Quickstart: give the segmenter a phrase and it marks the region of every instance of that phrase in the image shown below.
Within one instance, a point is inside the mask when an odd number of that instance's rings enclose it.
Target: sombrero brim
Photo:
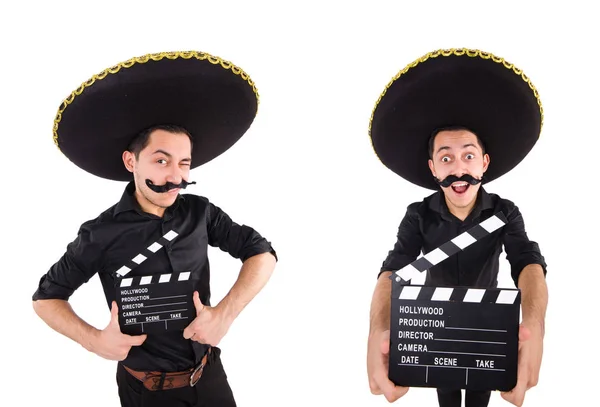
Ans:
[[[174,124],[186,128],[193,136],[192,168],[202,165],[220,155],[236,143],[249,128],[256,115],[259,100],[255,85],[242,69],[220,58],[202,52],[191,51],[187,52],[167,52],[136,57],[103,71],[86,81],[61,104],[54,123],[54,140],[61,152],[80,168],[99,177],[121,181],[132,180],[132,175],[125,169],[121,155],[135,136],[145,129],[157,124]]]
[[[488,182],[498,178],[518,165],[532,149],[539,137],[543,122],[543,111],[537,90],[523,72],[503,59],[478,50],[453,49],[431,52],[410,64],[396,75],[388,85],[376,104],[371,119],[369,133],[374,151],[384,165],[411,183],[430,189],[439,189],[428,167],[428,141],[434,130],[449,126],[464,126],[476,133],[482,140],[491,159],[485,178]]]

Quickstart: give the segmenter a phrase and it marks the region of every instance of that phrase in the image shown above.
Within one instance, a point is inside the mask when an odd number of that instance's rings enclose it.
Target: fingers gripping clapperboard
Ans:
[[[507,224],[505,216],[500,212],[392,274],[391,320],[389,366],[389,379],[399,386],[465,389],[488,391],[508,391],[517,384],[518,335],[521,297],[519,289],[480,289],[465,287],[442,287],[407,284],[410,280],[431,267],[443,261]]]
[[[190,272],[172,273],[124,277],[136,267],[157,252],[164,246],[177,237],[177,233],[171,230],[149,246],[116,272],[118,278],[115,286],[121,332],[129,335],[154,334],[184,329],[196,316],[195,306],[193,302],[193,286]]]

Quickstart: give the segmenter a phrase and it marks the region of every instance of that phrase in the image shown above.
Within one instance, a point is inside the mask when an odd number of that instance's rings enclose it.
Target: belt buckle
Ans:
[[[202,374],[201,374],[195,382],[193,378],[198,371],[202,371],[205,366],[205,364],[201,362],[199,366],[194,369],[190,376],[190,387],[194,387],[195,385],[199,380],[201,378]]]

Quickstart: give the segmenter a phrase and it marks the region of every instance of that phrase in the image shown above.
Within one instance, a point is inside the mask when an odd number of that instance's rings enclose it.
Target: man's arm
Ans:
[[[219,303],[215,308],[221,311],[227,322],[231,324],[246,306],[264,287],[270,278],[274,270],[276,263],[275,257],[270,253],[262,253],[249,258],[243,263],[238,278],[228,293]]]
[[[92,270],[96,270],[99,251],[89,227],[90,221],[81,226],[75,239],[67,245],[65,252],[55,264],[41,277],[37,289],[32,297],[34,311],[50,328],[67,337],[89,350],[96,329],[81,319],[73,310],[68,301],[72,294],[95,274]]]
[[[537,243],[528,239],[523,218],[518,208],[513,206],[507,216],[508,223],[505,227],[504,242],[508,260],[511,265],[511,274],[516,286],[521,290],[522,320],[519,335],[518,376],[515,388],[508,392],[502,393],[502,397],[516,406],[522,406],[526,391],[537,385],[541,366],[543,351],[543,342],[545,330],[545,317],[548,300],[548,291],[546,281],[546,263]]]
[[[505,227],[503,242],[508,260],[511,266],[511,274],[516,287],[521,288],[523,322],[539,327],[543,334],[545,317],[548,299],[548,291],[546,281],[547,266],[538,244],[534,241],[530,240],[526,232],[522,214],[516,206],[513,206],[507,216],[508,223]]]
[[[380,334],[390,328],[391,289],[391,281],[389,277],[392,275],[392,271],[385,271],[378,276],[371,303],[370,318],[369,337]]]
[[[36,313],[50,328],[74,341],[89,351],[91,351],[94,338],[97,334],[98,330],[79,317],[74,311],[68,301],[59,299],[39,299],[33,301],[33,307]]]
[[[391,288],[392,287],[390,277],[393,271],[401,269],[416,260],[422,249],[422,240],[417,215],[415,211],[416,205],[410,205],[398,228],[396,240],[393,249],[388,254],[380,269],[377,282],[371,303],[370,322],[370,334],[377,334],[390,329]]]
[[[520,274],[518,281],[518,287],[521,291],[522,297],[522,308],[523,322],[532,328],[539,327],[539,331],[543,339],[545,331],[545,319],[548,300],[548,290],[543,268],[538,264],[530,264],[524,268]]]
[[[111,310],[111,319],[106,329],[100,330],[92,326],[78,316],[66,300],[55,299],[35,300],[33,306],[36,313],[52,329],[76,342],[89,351],[109,360],[124,360],[127,356],[131,347],[141,345],[145,340],[147,335],[132,336],[121,333],[118,321],[118,312],[116,302],[113,302]]]
[[[392,272],[400,269],[409,264],[417,258],[422,249],[422,240],[418,221],[413,205],[409,207],[398,228],[397,239],[393,249],[389,253],[380,270],[371,303],[367,356],[367,367],[370,391],[374,394],[383,394],[389,402],[394,402],[404,395],[408,391],[407,387],[396,386],[388,377],[389,359],[391,295],[392,283],[390,279]]]
[[[74,311],[68,301],[71,296],[77,289],[91,278],[99,267],[98,263],[101,253],[99,243],[94,241],[88,227],[85,223],[80,229],[77,238],[68,245],[66,251],[61,257],[40,280],[38,287],[32,298],[34,311],[50,328],[76,342],[87,350],[107,359],[114,360],[124,360],[132,346],[142,345],[147,335],[136,336],[122,335],[118,323],[116,302],[112,304],[111,315],[111,321],[103,331],[92,326],[78,316]]]
[[[542,277],[546,276],[546,269],[547,265],[537,242],[530,240],[527,234],[523,217],[519,209],[512,202],[506,215],[507,219],[507,223],[504,227],[503,243],[506,253],[506,257],[511,266],[511,275],[516,287],[520,287],[520,276],[527,266],[538,265],[542,272]]]
[[[277,262],[277,255],[270,243],[255,230],[251,227],[238,224],[231,219],[231,217],[220,208],[209,202],[208,201],[207,215],[206,224],[207,222],[208,244],[230,254],[231,256],[244,262],[255,255],[270,252]]]
[[[241,312],[263,288],[271,277],[277,261],[277,255],[270,243],[251,227],[234,223],[227,214],[209,202],[207,214],[207,229],[210,245],[221,249],[235,258],[241,259],[243,263],[238,278],[226,296],[214,307],[205,306],[200,301],[198,292],[194,293],[194,301],[197,313],[197,317],[185,329],[183,333],[184,338],[215,346],[219,343],[228,331],[231,325]]]

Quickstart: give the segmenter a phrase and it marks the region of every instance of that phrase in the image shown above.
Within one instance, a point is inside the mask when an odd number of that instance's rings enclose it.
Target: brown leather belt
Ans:
[[[207,352],[203,357],[200,364],[196,367],[180,372],[169,372],[169,373],[154,371],[136,371],[126,366],[123,367],[133,376],[140,380],[147,389],[152,391],[179,388],[189,386],[193,387],[198,381],[202,375],[212,348],[209,348]]]

